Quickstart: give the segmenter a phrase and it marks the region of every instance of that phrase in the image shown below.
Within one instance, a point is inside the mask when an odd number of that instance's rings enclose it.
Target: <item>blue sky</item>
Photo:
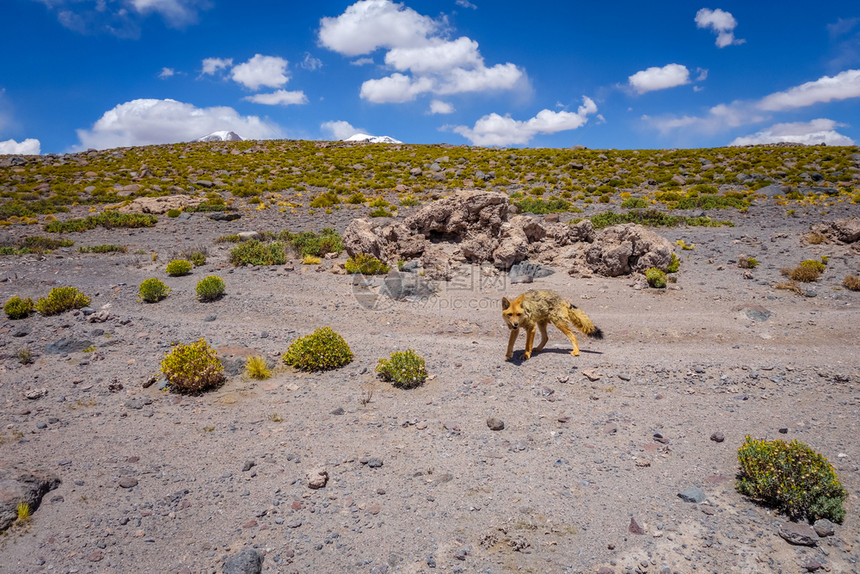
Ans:
[[[588,2],[481,0],[235,1],[213,0],[5,0],[0,28],[0,153],[64,153],[76,150],[187,141],[217,130],[231,130],[246,138],[344,139],[357,132],[395,137],[403,142],[542,147],[637,148],[705,147],[778,141],[848,145],[860,142],[860,4],[856,0],[694,2],[688,0]]]

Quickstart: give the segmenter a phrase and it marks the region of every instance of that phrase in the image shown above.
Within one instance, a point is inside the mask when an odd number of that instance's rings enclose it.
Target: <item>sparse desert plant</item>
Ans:
[[[669,264],[666,269],[666,273],[678,273],[680,266],[680,261],[675,253],[671,253],[671,260]]]
[[[286,263],[286,255],[283,243],[277,241],[270,243],[265,243],[252,239],[239,244],[230,251],[230,261],[234,266],[255,265],[261,266],[270,265],[280,265]]]
[[[847,275],[843,280],[843,286],[848,289],[852,291],[860,291],[860,277],[853,275]]]
[[[738,492],[755,500],[773,507],[796,519],[806,519],[812,521],[822,518],[841,523],[845,516],[843,504],[848,494],[838,478],[834,469],[827,459],[803,443],[794,440],[789,443],[780,440],[766,441],[747,437],[737,453],[741,472],[736,485]]]
[[[141,301],[149,303],[155,303],[167,297],[171,290],[170,288],[157,278],[151,278],[143,281],[139,286],[139,297]]]
[[[88,306],[92,300],[74,287],[58,287],[51,290],[48,296],[37,300],[35,308],[39,313],[45,316],[55,315],[73,309],[79,309]]]
[[[196,267],[200,267],[206,263],[206,253],[201,250],[194,250],[196,251],[191,251],[184,254],[187,260],[188,260]]]
[[[210,275],[199,281],[196,286],[196,293],[198,298],[202,301],[211,301],[216,300],[224,294],[225,290],[225,285],[222,279],[214,275]]]
[[[13,320],[22,319],[28,317],[34,308],[34,301],[30,298],[23,299],[17,296],[11,296],[6,302],[3,309],[8,318]]]
[[[352,361],[353,354],[343,337],[328,327],[322,327],[311,334],[300,338],[292,343],[282,358],[285,363],[305,371],[324,371],[344,366]]]
[[[182,210],[173,208],[174,209],[169,209],[166,213],[167,217],[172,218],[176,218],[180,216]]]
[[[774,285],[774,288],[780,290],[787,290],[799,295],[803,295],[803,291],[798,282],[792,280],[788,280],[790,281],[781,282]]]
[[[826,267],[824,262],[813,260],[803,260],[797,267],[791,268],[786,268],[782,270],[782,274],[795,281],[802,282],[813,282],[818,280]]]
[[[155,225],[157,219],[154,215],[148,214],[126,214],[113,211],[107,211],[101,214],[81,219],[71,219],[64,222],[56,221],[47,223],[44,227],[45,231],[52,232],[79,232],[89,230],[101,226],[109,229],[114,228],[131,228],[150,227]]]
[[[117,245],[107,244],[102,245],[84,246],[80,246],[78,250],[81,253],[125,253],[128,251],[126,247]]]
[[[649,203],[646,199],[642,198],[638,198],[630,197],[621,202],[620,207],[627,209],[642,209],[648,207]]]
[[[29,521],[31,514],[31,509],[29,503],[21,501],[17,505],[17,522],[22,523]]]
[[[377,218],[378,217],[391,217],[394,215],[383,207],[377,207],[368,214],[369,217]]]
[[[213,387],[224,381],[224,368],[215,351],[204,339],[200,338],[196,343],[175,345],[171,352],[167,354],[161,363],[161,371],[170,384],[172,389],[182,393],[196,393]]]
[[[665,288],[667,284],[667,278],[665,272],[655,267],[653,267],[646,270],[645,276],[648,283],[652,288]]]
[[[166,273],[171,276],[181,276],[190,273],[193,266],[191,262],[183,259],[174,259],[167,264],[166,269]]]
[[[350,257],[345,264],[345,268],[348,273],[370,275],[387,274],[390,269],[388,265],[371,255],[362,253],[358,253],[354,257]]]
[[[261,380],[268,379],[271,375],[271,371],[268,367],[265,359],[261,355],[256,355],[248,358],[246,362],[245,369],[246,374],[251,378]]]
[[[34,361],[33,356],[29,348],[21,348],[17,353],[18,360],[21,365],[25,365],[32,364]]]
[[[307,265],[317,265],[321,263],[321,258],[316,256],[310,255],[305,255],[302,259],[302,264]]]
[[[821,233],[817,232],[811,232],[806,235],[806,239],[809,244],[814,245],[822,244],[827,243],[827,236]]]
[[[418,386],[426,380],[427,376],[424,359],[410,349],[406,351],[398,351],[391,354],[390,359],[380,359],[375,371],[386,381],[390,382],[397,388],[410,389]]]
[[[740,255],[738,258],[738,267],[742,269],[752,269],[756,267],[760,264],[759,261],[752,257],[749,257],[745,255]]]

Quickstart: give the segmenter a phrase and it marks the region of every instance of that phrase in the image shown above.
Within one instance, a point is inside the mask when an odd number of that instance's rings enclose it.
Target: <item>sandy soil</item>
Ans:
[[[213,242],[219,235],[249,230],[345,228],[349,217],[297,221],[272,211],[249,212],[236,222],[216,223],[200,215],[161,220],[152,230],[97,230],[71,236],[77,245],[44,257],[0,257],[0,301],[14,295],[42,297],[54,286],[73,285],[92,297],[92,309],[109,311],[107,322],[93,323],[81,312],[0,322],[0,457],[6,464],[51,470],[62,479],[24,527],[15,526],[0,538],[0,572],[222,572],[224,560],[249,545],[265,553],[263,572],[287,572],[694,572],[857,572],[860,559],[860,359],[857,352],[860,294],[839,287],[845,274],[857,272],[860,254],[849,246],[804,244],[801,237],[811,223],[858,215],[856,205],[785,215],[783,207],[753,206],[748,213],[712,213],[735,221],[736,227],[662,229],[660,234],[696,247],[677,251],[682,263],[677,284],[666,290],[634,290],[631,278],[575,278],[562,270],[529,286],[508,285],[505,277],[472,266],[427,302],[393,302],[353,284],[353,278],[327,271],[346,256],[317,268],[300,265],[235,269],[227,263],[230,245]],[[745,499],[734,490],[738,448],[745,437],[800,439],[830,459],[850,494],[845,522],[815,547],[791,546],[776,534],[786,518]],[[607,336],[601,342],[580,337],[581,356],[571,357],[567,340],[551,327],[548,348],[525,361],[503,358],[508,334],[500,316],[500,299],[530,287],[556,289],[585,311]],[[202,336],[217,348],[232,375],[222,388],[193,398],[146,387],[173,342],[193,342]],[[240,372],[245,356],[261,353],[276,364],[292,340],[327,324],[343,335],[356,355],[350,366],[323,374],[306,374],[281,366],[268,381],[252,381]],[[413,391],[396,390],[373,376],[377,360],[410,347],[426,358],[431,380]],[[824,255],[831,257],[826,274],[802,296],[773,288],[781,268]],[[209,262],[186,277],[167,278],[163,267],[180,248],[206,246]],[[194,298],[195,283],[210,273],[224,278],[227,294],[220,301],[202,304]],[[138,302],[137,285],[155,276],[173,288],[170,297],[154,305]],[[82,255],[78,245],[125,244],[129,254]],[[735,262],[741,252],[762,262],[747,280]],[[320,490],[308,489],[308,473],[322,465],[330,475]],[[679,491],[699,486],[708,498],[699,504],[682,501]],[[95,350],[50,353],[64,339]],[[34,234],[34,229],[15,225],[0,234]],[[33,354],[34,364],[21,365],[17,355],[24,348]],[[489,416],[503,420],[504,430],[489,430]],[[46,396],[28,400],[26,392],[45,388]]]

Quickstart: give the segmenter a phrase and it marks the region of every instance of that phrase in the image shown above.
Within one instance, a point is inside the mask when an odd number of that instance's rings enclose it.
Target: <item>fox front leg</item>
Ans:
[[[518,336],[519,330],[518,328],[514,329],[511,329],[511,333],[510,333],[506,356],[506,359],[510,359],[512,356],[515,343]]]
[[[533,326],[527,330],[526,346],[525,351],[523,357],[525,359],[529,359],[532,353],[535,335],[537,330],[536,326]]]

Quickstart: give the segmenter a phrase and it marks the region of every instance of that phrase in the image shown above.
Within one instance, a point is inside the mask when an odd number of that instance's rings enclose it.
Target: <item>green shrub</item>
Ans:
[[[649,285],[653,288],[665,288],[667,283],[667,278],[665,272],[655,267],[653,267],[646,270],[646,278]]]
[[[609,211],[594,215],[590,219],[595,229],[600,229],[614,225],[626,223],[636,223],[641,225],[657,227],[674,227],[682,225],[705,227],[734,226],[733,222],[713,220],[708,217],[694,217],[674,216],[654,209],[642,210],[637,209],[622,213],[617,213]]]
[[[630,197],[621,202],[620,207],[627,209],[638,208],[647,208],[649,204],[647,200],[643,198],[638,198]]]
[[[169,262],[166,267],[166,273],[171,276],[181,276],[190,273],[193,266],[191,262],[183,259],[176,259]]]
[[[368,213],[369,217],[392,217],[393,214],[385,209],[384,207],[379,207]]]
[[[202,337],[198,342],[186,345],[178,344],[173,349],[161,362],[161,371],[170,384],[172,389],[181,393],[196,393],[214,387],[225,380],[224,369],[221,362],[214,351]]]
[[[230,262],[236,266],[253,265],[263,266],[268,265],[278,265],[286,263],[286,255],[283,243],[279,242],[265,243],[252,239],[239,244],[230,251]]]
[[[167,297],[171,290],[171,289],[158,279],[156,278],[150,278],[142,282],[139,287],[139,299],[148,303],[155,303]]]
[[[4,312],[9,319],[15,320],[28,317],[34,308],[34,301],[30,298],[23,299],[17,296],[13,296],[7,300],[4,306]]]
[[[157,219],[154,215],[148,214],[126,214],[113,211],[108,211],[101,214],[81,219],[71,219],[65,222],[55,221],[47,223],[44,227],[45,231],[52,232],[79,232],[89,230],[101,226],[109,229],[114,228],[131,228],[150,227],[155,225]]]
[[[738,492],[758,501],[778,509],[795,519],[806,519],[812,521],[822,518],[841,523],[845,516],[843,503],[848,494],[827,459],[796,439],[788,443],[778,440],[768,441],[753,439],[748,435],[738,452],[741,473],[736,485]]]
[[[347,272],[355,274],[373,275],[384,274],[388,273],[390,269],[388,265],[371,255],[362,253],[358,253],[354,257],[350,257],[345,264],[345,268]]]
[[[173,208],[175,209],[169,209],[166,213],[166,215],[170,218],[177,218],[181,214],[181,210],[177,209]]]
[[[102,245],[86,246],[80,246],[78,251],[81,253],[125,253],[128,251],[126,247],[117,245],[107,244]]]
[[[667,273],[677,273],[680,267],[680,261],[675,253],[672,253],[671,261],[666,270]]]
[[[262,356],[256,355],[248,358],[246,362],[245,369],[246,374],[251,378],[261,380],[268,379],[271,375],[271,371],[268,367],[266,361]]]
[[[287,364],[306,371],[324,371],[344,366],[352,361],[353,355],[346,341],[329,327],[324,327],[317,330],[312,334],[302,337],[293,342],[283,356],[283,361]]]
[[[187,259],[196,267],[200,267],[206,263],[206,254],[201,251],[192,251],[186,255]]]
[[[738,259],[738,267],[744,269],[752,269],[760,265],[760,262],[756,259],[752,257],[748,257],[744,255],[740,255]]]
[[[813,282],[818,280],[826,268],[824,262],[813,260],[804,260],[797,267],[793,268],[783,269],[782,273],[794,281],[805,282]]]
[[[522,212],[528,212],[537,214],[556,213],[567,212],[571,210],[571,202],[561,199],[553,199],[547,200],[536,198],[525,198],[521,200],[513,203],[518,206]]]
[[[301,232],[297,234],[291,233],[287,231],[281,233],[279,237],[291,243],[302,256],[308,255],[321,257],[329,253],[339,253],[343,251],[343,246],[342,239],[339,233],[332,228],[324,228],[319,234],[309,231]]]
[[[37,300],[35,307],[38,312],[45,316],[55,315],[73,309],[79,309],[88,306],[91,300],[74,287],[59,287],[51,290],[48,296]]]
[[[399,388],[410,389],[418,386],[426,380],[427,376],[424,359],[411,349],[406,351],[400,351],[392,353],[390,359],[380,359],[376,368],[376,372],[385,380],[391,382],[394,386]]]
[[[225,291],[225,285],[222,279],[214,275],[210,275],[199,281],[196,286],[196,293],[198,298],[202,301],[212,301],[221,297]]]

